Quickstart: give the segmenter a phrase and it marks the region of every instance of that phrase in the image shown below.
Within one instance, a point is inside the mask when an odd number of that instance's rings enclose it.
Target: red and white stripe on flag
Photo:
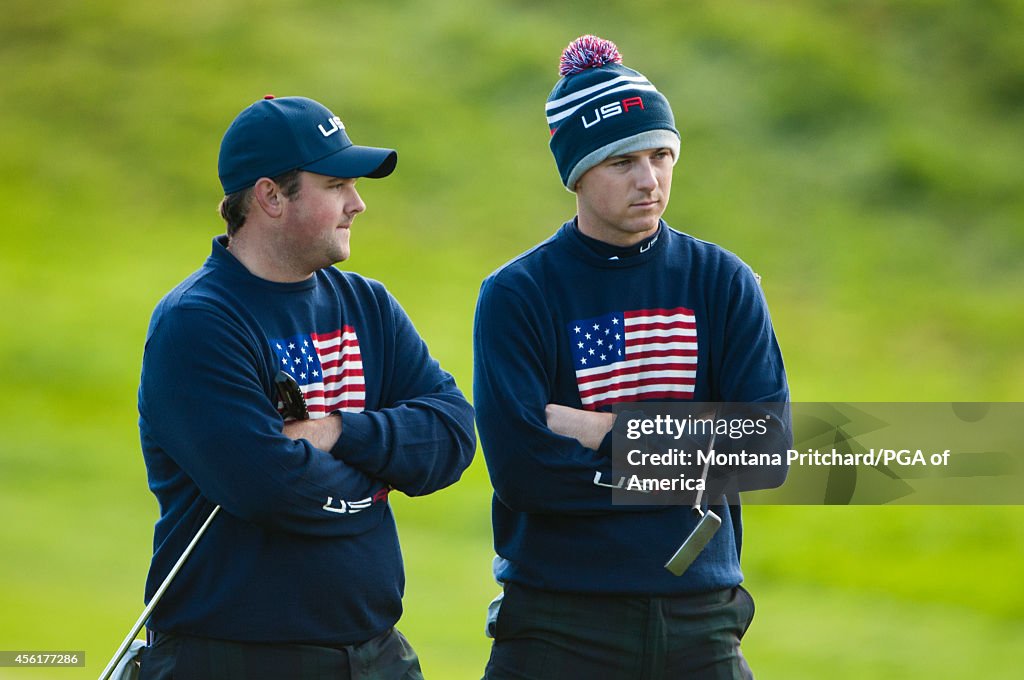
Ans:
[[[585,408],[592,410],[615,403],[648,400],[693,399],[697,369],[697,333],[695,316],[692,310],[678,307],[670,309],[647,309],[618,312],[572,322],[568,328],[580,397]]]
[[[338,410],[358,412],[364,410],[366,396],[363,364],[356,332],[352,326],[346,325],[339,331],[323,334],[314,333],[310,334],[321,364],[321,381],[301,386],[311,415],[315,412],[327,414]]]

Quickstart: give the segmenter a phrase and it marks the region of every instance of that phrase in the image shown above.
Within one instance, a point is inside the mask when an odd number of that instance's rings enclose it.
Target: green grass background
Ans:
[[[237,111],[266,93],[311,95],[336,110],[357,142],[399,148],[399,172],[386,180],[360,183],[369,211],[355,223],[351,268],[384,281],[403,303],[441,362],[470,391],[472,314],[479,281],[492,269],[546,236],[573,213],[573,199],[558,184],[542,112],[563,45],[589,31],[616,40],[628,64],[647,74],[672,101],[684,142],[667,219],[674,226],[738,252],[763,276],[796,401],[1024,401],[1024,4],[1016,0],[707,1],[501,2],[186,0],[146,3],[111,0],[6,0],[0,30],[0,202],[4,212],[0,273],[0,649],[85,649],[87,669],[0,669],[0,678],[95,678],[139,612],[156,505],[148,491],[137,441],[135,395],[147,318],[158,297],[201,263],[220,225],[215,157],[222,132]],[[759,610],[743,647],[759,678],[1018,678],[1024,639],[1024,510],[1018,507],[758,507],[746,510],[745,573]],[[490,577],[489,484],[479,455],[460,484],[426,499],[394,498],[408,568],[407,611],[400,625],[419,650],[428,678],[479,678],[489,649],[482,634],[484,607],[497,590]]]

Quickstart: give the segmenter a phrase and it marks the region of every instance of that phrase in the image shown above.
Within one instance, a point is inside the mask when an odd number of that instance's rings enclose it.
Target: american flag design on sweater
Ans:
[[[289,373],[299,384],[311,418],[320,418],[336,411],[361,411],[365,408],[366,392],[362,360],[357,334],[352,326],[347,325],[333,332],[299,334],[291,337],[271,340],[271,346],[277,358],[277,368]]]
[[[667,309],[644,309],[616,311],[592,318],[575,320],[568,325],[568,336],[571,347],[577,384],[584,409],[593,410],[619,402],[692,399],[696,380],[698,355],[698,345],[696,319],[693,311],[683,307]]]

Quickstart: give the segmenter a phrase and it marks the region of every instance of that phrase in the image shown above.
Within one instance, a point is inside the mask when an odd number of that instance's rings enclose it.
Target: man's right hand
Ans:
[[[582,446],[597,451],[606,435],[613,427],[616,417],[611,413],[588,411],[556,404],[547,404],[545,408],[546,423],[549,429],[556,434],[576,439]]]
[[[283,433],[292,440],[305,439],[318,449],[329,452],[337,442],[342,432],[342,419],[340,414],[335,414],[313,420],[296,420],[284,422]]]

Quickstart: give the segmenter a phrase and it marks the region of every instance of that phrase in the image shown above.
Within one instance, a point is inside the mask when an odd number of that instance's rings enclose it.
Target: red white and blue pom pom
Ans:
[[[561,76],[576,74],[591,68],[598,68],[610,63],[622,63],[622,58],[617,47],[613,42],[588,34],[578,38],[568,45],[561,55],[559,72]]]

